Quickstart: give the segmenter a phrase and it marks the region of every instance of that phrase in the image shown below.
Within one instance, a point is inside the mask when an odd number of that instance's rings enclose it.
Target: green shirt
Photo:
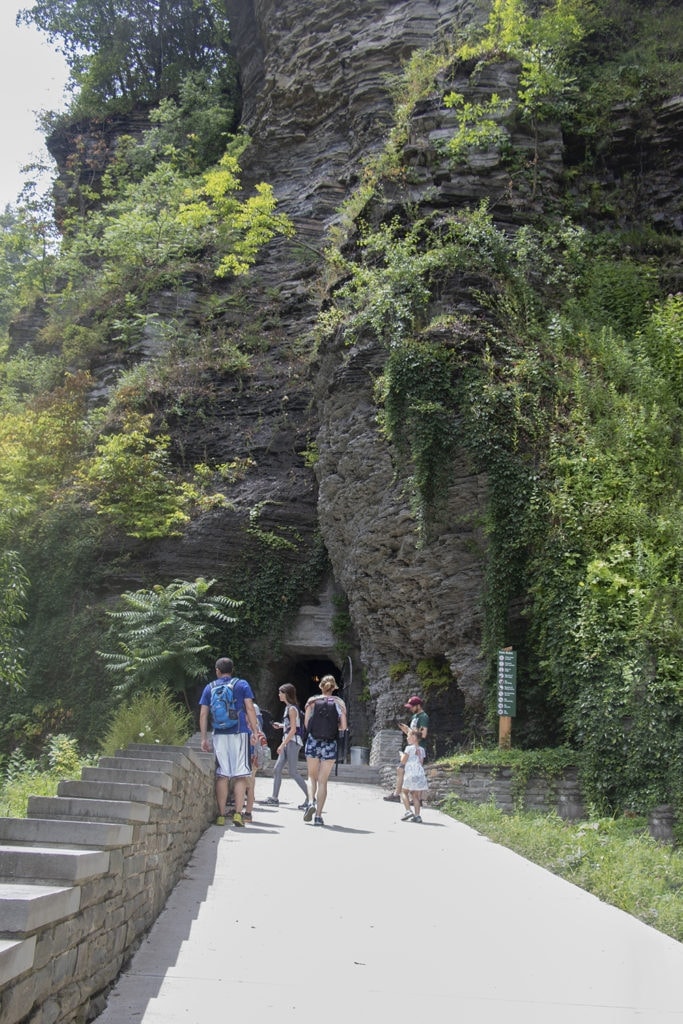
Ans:
[[[410,722],[410,729],[418,731],[424,728],[428,729],[429,723],[429,717],[427,713],[422,711],[413,716]],[[419,744],[426,752],[426,739],[420,736]]]

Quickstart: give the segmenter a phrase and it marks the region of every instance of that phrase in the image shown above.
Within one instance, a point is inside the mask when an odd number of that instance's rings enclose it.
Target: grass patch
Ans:
[[[27,816],[27,804],[30,796],[42,796],[51,797],[56,795],[58,785],[64,776],[54,772],[47,771],[28,774],[0,786],[0,817],[22,818]]]
[[[569,823],[554,814],[542,815],[521,811],[509,816],[491,804],[477,805],[449,797],[440,809],[484,835],[644,922],[678,941],[683,941],[683,851],[657,843],[648,833],[645,818],[606,818]]]
[[[29,796],[55,796],[60,781],[79,778],[83,767],[93,763],[93,758],[79,755],[77,740],[65,734],[49,736],[41,761],[27,758],[21,750],[15,750],[9,758],[0,762],[0,817],[26,817]]]

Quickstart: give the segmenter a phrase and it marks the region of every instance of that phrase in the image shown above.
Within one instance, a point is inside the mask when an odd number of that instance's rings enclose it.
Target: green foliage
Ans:
[[[353,342],[367,330],[389,347],[412,338],[416,329],[424,319],[431,292],[430,285],[448,269],[464,266],[471,249],[482,244],[482,256],[486,251],[480,229],[487,230],[489,218],[483,206],[479,211],[461,218],[453,217],[436,225],[420,220],[406,227],[396,219],[373,230],[364,230],[359,243],[361,259],[345,261],[344,270],[349,279],[335,293],[335,301],[347,314],[345,326],[348,341]]]
[[[565,339],[576,338],[566,363],[565,386],[571,394],[571,416],[557,421],[548,454],[548,520],[543,557],[532,558],[530,588],[534,598],[533,633],[556,698],[565,706],[567,728],[583,744],[590,761],[586,768],[587,784],[597,807],[642,809],[681,794],[681,667],[683,632],[680,601],[681,549],[680,382],[675,373],[683,330],[683,303],[673,297],[658,303],[635,336],[594,329],[578,334],[565,322]]]
[[[447,690],[453,681],[449,666],[443,658],[429,658],[418,661],[416,671],[423,693],[432,693]]]
[[[461,93],[450,92],[442,99],[447,108],[456,110],[458,115],[458,128],[454,135],[448,139],[445,148],[451,159],[456,162],[465,159],[472,150],[500,149],[506,144],[508,137],[506,130],[498,123],[499,119],[509,111],[511,104],[510,100],[501,100],[498,95],[492,94],[489,100],[478,102],[467,101]]]
[[[662,846],[648,836],[642,818],[604,818],[572,823],[563,821],[554,815],[541,816],[523,812],[507,815],[490,804],[480,806],[451,798],[443,809],[453,817],[519,854],[592,893],[602,900],[630,914],[678,941],[683,941],[683,854]]]
[[[563,116],[571,109],[577,98],[576,84],[571,63],[578,46],[585,37],[594,7],[589,0],[557,0],[549,6],[541,8],[536,16],[532,16],[523,0],[494,0],[489,18],[476,42],[464,45],[459,51],[459,56],[464,59],[486,56],[497,60],[502,55],[516,58],[521,65],[518,99],[520,115],[534,124]]]
[[[249,524],[247,528],[248,535],[256,540],[262,545],[272,551],[282,550],[287,551],[296,551],[301,537],[296,532],[290,528],[277,527],[280,532],[272,529],[268,530],[261,527],[261,519],[265,510],[272,502],[265,500],[249,509]],[[287,532],[291,536],[285,536]]]
[[[629,116],[636,121],[641,117],[648,118],[650,110],[683,90],[682,32],[679,6],[676,0],[658,0],[644,5],[631,0],[612,0],[598,6],[597,30],[587,42],[586,58],[575,65],[581,91],[581,100],[570,125],[587,143],[587,164],[609,149],[618,119],[613,118],[615,108],[629,111]]]
[[[76,739],[66,734],[59,734],[50,737],[47,753],[47,759],[50,770],[64,778],[74,778],[80,773],[82,762]]]
[[[26,676],[20,689],[0,693],[0,752],[20,748],[31,756],[42,755],[51,735],[66,733],[77,738],[82,749],[91,751],[107,721],[111,696],[107,687],[100,687],[103,673],[97,666],[96,648],[101,644],[103,612],[97,598],[103,587],[112,588],[119,566],[114,562],[103,563],[100,521],[83,514],[83,509],[74,503],[55,500],[53,505],[43,510],[36,520],[27,520],[19,533],[21,557],[32,584],[28,594],[27,615],[22,638]]]
[[[40,0],[19,14],[20,21],[34,24],[48,35],[51,42],[57,42],[70,67],[74,84],[81,89],[73,116],[97,116],[110,109],[128,110],[134,105],[158,102],[162,97],[174,95],[188,70],[203,68],[207,79],[224,76],[229,37],[227,20],[221,4],[212,0],[167,0],[163,5],[153,0]]]
[[[293,226],[287,215],[275,213],[277,203],[271,185],[262,182],[255,186],[255,194],[243,200],[236,197],[241,189],[238,158],[247,143],[246,139],[236,141],[236,145],[222,156],[216,167],[204,173],[202,183],[178,210],[178,219],[181,226],[192,231],[197,243],[207,248],[210,242],[217,250],[219,258],[215,273],[220,277],[244,274],[249,270],[263,246],[279,235],[290,237],[294,234]]]
[[[455,374],[458,364],[454,350],[423,342],[407,340],[392,346],[376,393],[383,405],[382,424],[387,435],[394,445],[399,460],[412,474],[417,500],[415,512],[422,529],[426,529],[424,521],[428,513],[432,514],[444,504],[450,479],[450,467],[459,437],[457,416],[458,394]]]
[[[24,652],[22,645],[21,624],[26,620],[26,599],[29,586],[29,580],[16,552],[3,550],[0,554],[0,684],[9,687],[17,688],[21,686],[26,674],[23,662]]]
[[[478,747],[443,758],[441,762],[451,768],[460,769],[472,766],[486,766],[496,770],[505,769],[510,771],[512,797],[514,805],[520,810],[529,779],[534,776],[538,776],[552,785],[570,768],[583,769],[582,754],[566,746],[559,746],[554,748],[529,749],[490,747]]]
[[[244,549],[241,563],[234,567],[234,577],[239,580],[240,619],[224,631],[223,646],[245,674],[258,670],[264,660],[275,656],[287,628],[299,613],[302,604],[314,599],[324,578],[329,575],[330,567],[325,547],[319,535],[315,535],[305,547],[299,539],[293,550],[285,546],[263,547],[260,539],[256,537],[253,549]]]
[[[55,492],[65,480],[69,480],[77,466],[84,442],[85,392],[90,380],[86,374],[68,377],[64,386],[21,406],[16,406],[0,415],[0,447],[4,453],[0,470],[0,531],[23,519],[53,501]]]
[[[179,168],[175,150],[153,158],[151,166],[145,168],[150,152],[147,142],[137,147],[127,144],[103,182],[106,204],[98,195],[96,208],[76,198],[81,185],[76,185],[64,239],[55,270],[65,286],[50,298],[43,341],[68,349],[71,366],[89,361],[111,338],[127,346],[135,342],[147,321],[140,309],[141,299],[151,292],[177,283],[199,258],[219,276],[246,274],[264,245],[279,235],[290,236],[294,230],[287,216],[276,213],[277,201],[267,183],[256,184],[253,196],[243,194],[239,173],[239,157],[249,143],[246,137],[233,138],[218,164],[198,175]]]
[[[208,80],[203,69],[190,72],[181,80],[177,100],[167,96],[150,115],[151,122],[158,127],[146,134],[145,145],[153,152],[171,152],[180,169],[192,174],[200,172],[219,161],[234,128],[237,98],[231,91],[226,95],[225,73],[218,81]],[[226,68],[231,66],[226,60]]]
[[[40,761],[30,758],[20,749],[13,750],[6,760],[0,763],[0,815],[7,817],[26,817],[29,796],[56,796],[60,780],[77,778],[86,764],[90,763],[90,759],[80,757],[75,739],[65,733],[48,737],[46,751]]]
[[[194,681],[204,678],[215,660],[215,645],[226,626],[237,621],[230,613],[241,604],[223,595],[209,596],[208,592],[217,582],[198,577],[194,582],[176,580],[164,587],[159,584],[150,589],[121,594],[122,609],[107,612],[111,623],[106,650],[99,652],[109,671],[125,678],[116,687],[118,693],[127,696],[164,685],[184,695],[187,703],[187,689]]]
[[[390,664],[388,670],[390,679],[395,683],[401,680],[411,669],[411,665],[409,661],[404,660],[396,662]]]
[[[91,503],[97,514],[106,516],[111,523],[131,536],[148,539],[181,533],[181,527],[189,521],[187,509],[191,495],[173,481],[169,457],[170,436],[164,435],[150,436],[149,431],[149,418],[140,418],[134,422],[130,421],[122,432],[105,436],[96,446],[95,454],[81,472],[80,479],[91,499]]]
[[[101,753],[106,756],[114,755],[118,750],[126,748],[132,744],[156,744],[182,746],[193,732],[193,717],[187,710],[179,706],[173,693],[167,688],[160,686],[136,696],[129,702],[122,704],[117,710],[101,743]]]
[[[44,294],[52,284],[56,247],[56,231],[50,209],[46,209],[44,197],[36,198],[32,189],[28,186],[22,205],[14,209],[8,206],[0,215],[0,343],[6,339],[9,325],[23,303],[36,292]]]
[[[60,777],[50,772],[44,772],[40,770],[35,762],[24,761],[22,770],[17,771],[17,763],[9,767],[13,776],[0,786],[0,814],[4,817],[27,817],[28,800],[30,796],[42,796],[51,797],[56,795]]]
[[[314,468],[317,464],[319,460],[319,449],[316,441],[311,441],[303,451],[299,452],[299,454],[303,459],[305,465],[309,468]]]

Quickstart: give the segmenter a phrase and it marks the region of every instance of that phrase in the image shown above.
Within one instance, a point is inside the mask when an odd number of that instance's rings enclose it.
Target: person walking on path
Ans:
[[[413,713],[409,724],[400,723],[399,728],[407,735],[410,729],[418,730],[419,742],[424,752],[423,764],[426,759],[426,740],[428,735],[429,721],[429,716],[424,710],[422,700],[419,696],[411,696],[404,706]],[[401,760],[397,768],[395,788],[391,793],[383,797],[384,801],[395,802],[401,802],[402,797],[404,766]]]
[[[345,703],[341,698],[334,696],[334,691],[338,689],[336,681],[332,675],[324,675],[319,684],[321,695],[310,697],[305,706],[305,724],[307,735],[305,750],[308,769],[308,805],[304,813],[304,821],[309,822],[314,818],[314,824],[320,826],[324,825],[322,814],[326,800],[329,775],[337,757],[338,732],[347,730],[347,713]]]
[[[255,739],[250,731],[250,753],[251,773],[247,780],[245,803],[243,816],[244,822],[251,822],[253,818],[253,812],[255,800],[255,782],[257,773],[270,759],[270,752],[267,746],[267,740],[263,731],[263,719],[261,710],[255,702],[254,707],[259,727],[262,733],[260,739]]]
[[[422,822],[421,809],[423,794],[428,788],[427,780],[423,765],[424,761],[424,751],[420,744],[420,735],[417,729],[409,729],[407,735],[407,745],[401,757],[401,765],[404,771],[402,793],[402,799],[405,810],[402,821]]]
[[[263,736],[255,711],[253,691],[246,680],[233,678],[233,662],[229,657],[219,658],[215,666],[216,680],[205,687],[199,702],[200,716],[201,749],[208,753],[213,748],[216,759],[216,774],[215,789],[218,812],[215,824],[224,826],[230,779],[233,783],[235,809],[232,820],[235,827],[244,827],[243,811],[248,780],[252,771],[250,751],[251,733],[257,743]],[[218,698],[219,694],[225,694],[226,717],[221,716]],[[210,721],[213,733],[211,741],[207,735]]]
[[[265,804],[278,806],[283,771],[286,763],[290,776],[304,793],[304,801],[297,809],[307,811],[309,802],[307,784],[297,770],[299,751],[303,745],[301,712],[298,707],[296,689],[292,684],[287,683],[280,686],[278,690],[278,697],[286,705],[282,723],[273,723],[273,728],[283,730],[283,738],[277,749],[278,758],[274,767],[272,795],[267,798]]]

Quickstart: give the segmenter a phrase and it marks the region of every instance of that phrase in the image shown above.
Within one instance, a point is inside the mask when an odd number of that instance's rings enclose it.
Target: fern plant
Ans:
[[[125,593],[120,596],[124,607],[107,613],[112,621],[109,637],[112,648],[98,652],[111,672],[123,678],[115,688],[122,698],[164,685],[182,694],[189,708],[187,689],[189,682],[205,677],[221,627],[237,621],[230,613],[242,603],[225,596],[209,596],[208,592],[217,581],[199,577],[193,582],[176,579],[167,586],[157,585],[151,589]]]

